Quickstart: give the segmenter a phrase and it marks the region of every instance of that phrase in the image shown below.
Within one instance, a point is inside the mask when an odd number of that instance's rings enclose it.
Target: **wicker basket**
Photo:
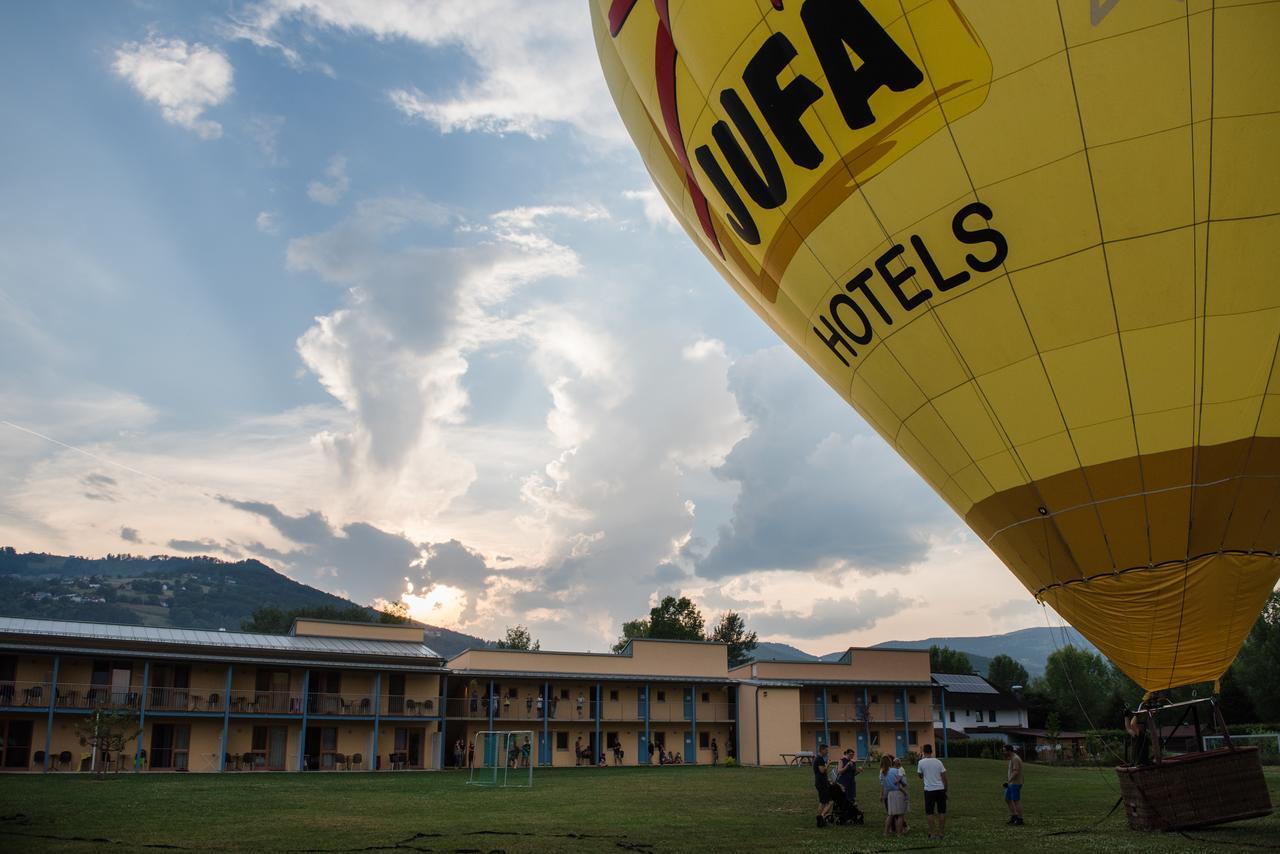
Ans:
[[[1187,829],[1268,815],[1272,809],[1257,747],[1239,747],[1186,754],[1166,759],[1157,764],[1116,769],[1130,827],[1136,830],[1156,831]]]

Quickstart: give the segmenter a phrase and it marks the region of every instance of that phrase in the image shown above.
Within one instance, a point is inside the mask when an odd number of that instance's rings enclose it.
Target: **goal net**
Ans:
[[[1236,746],[1257,746],[1264,761],[1280,759],[1280,733],[1263,733],[1261,734],[1231,735],[1231,743]],[[1227,746],[1224,737],[1220,735],[1205,736],[1204,745],[1206,750],[1218,749]]]
[[[476,736],[476,753],[470,771],[468,784],[495,787],[531,787],[533,779],[534,745],[533,731],[481,731]]]

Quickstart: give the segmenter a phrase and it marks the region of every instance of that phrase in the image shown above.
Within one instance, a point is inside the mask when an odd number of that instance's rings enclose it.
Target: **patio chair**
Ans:
[[[45,751],[36,751],[33,755],[32,761],[34,766],[37,766],[43,769],[45,757]]]
[[[335,769],[345,769],[347,764],[347,759],[346,755],[339,753],[335,753],[333,759]]]
[[[43,686],[32,686],[24,690],[24,705],[41,705],[43,696]]]
[[[434,709],[434,702],[430,699],[422,701],[422,707],[425,712],[432,712]]]
[[[254,770],[255,766],[255,758],[253,752],[244,752],[241,756],[241,760],[244,765],[248,766],[248,770]]]
[[[363,756],[359,753],[355,753],[350,756],[349,768],[353,767],[357,769],[363,764]]]
[[[417,714],[417,703],[412,700],[405,700],[405,710],[406,714],[412,716]]]
[[[7,684],[0,684],[0,705],[12,705],[15,689],[13,684],[5,683]]]
[[[221,701],[220,694],[216,693],[211,693],[207,699],[206,708],[211,711],[217,710]]]
[[[360,715],[366,715],[370,713],[371,707],[371,702],[369,698],[363,698],[360,703],[359,709]]]
[[[71,751],[65,750],[58,754],[58,765],[64,770],[69,769],[73,759],[73,755]]]

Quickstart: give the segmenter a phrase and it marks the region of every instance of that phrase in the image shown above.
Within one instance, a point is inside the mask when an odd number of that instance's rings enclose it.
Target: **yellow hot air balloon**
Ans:
[[[1169,0],[590,0],[597,49],[612,96],[658,188],[703,253],[748,304],[911,463],[1038,599],[1052,606],[1140,685],[1151,691],[1217,678],[1228,668],[1280,572],[1280,374],[1275,369],[1280,331],[1280,2]]]

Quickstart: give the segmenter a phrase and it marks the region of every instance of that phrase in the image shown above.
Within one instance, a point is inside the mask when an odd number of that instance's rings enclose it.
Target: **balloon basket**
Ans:
[[[1165,758],[1155,764],[1116,768],[1130,829],[1148,831],[1184,830],[1269,815],[1272,807],[1257,747],[1231,747],[1216,750],[1191,753]]]

